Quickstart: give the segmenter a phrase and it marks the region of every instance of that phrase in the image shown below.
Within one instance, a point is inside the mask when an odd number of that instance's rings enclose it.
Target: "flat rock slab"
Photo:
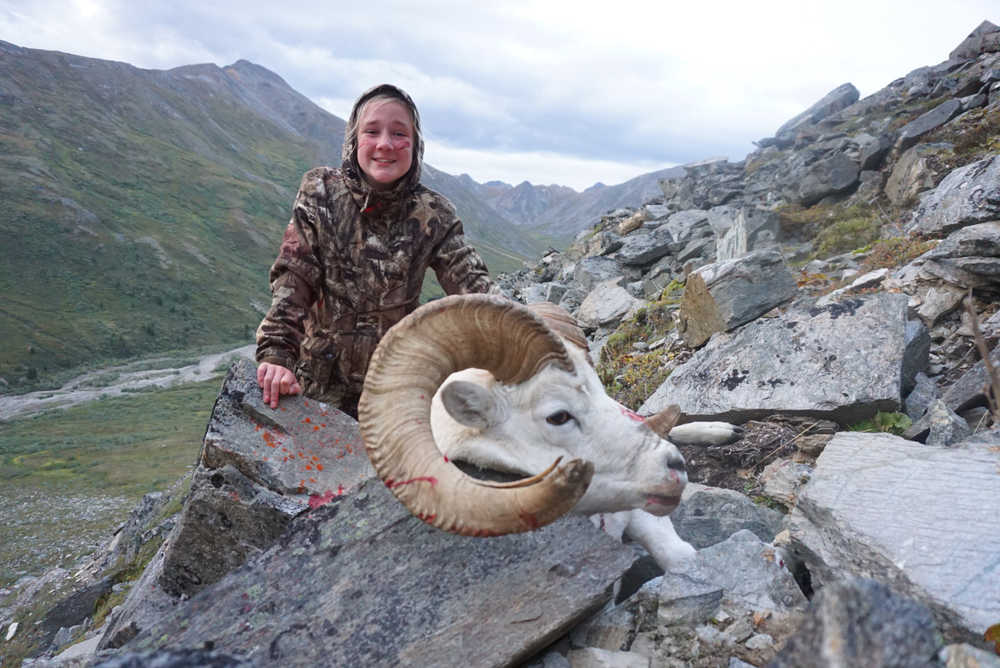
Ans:
[[[273,491],[315,506],[356,489],[364,480],[374,476],[356,420],[327,404],[299,396],[282,397],[276,410],[264,403],[256,378],[256,367],[247,360],[239,360],[231,367],[215,405],[204,439],[202,465],[209,469],[219,469],[230,464],[250,479]]]
[[[850,574],[874,578],[928,605],[934,613],[940,627],[949,639],[981,638],[987,627],[1000,621],[1000,515],[995,511],[1000,494],[1000,446],[986,438],[951,448],[927,446],[887,434],[837,433],[818,459],[811,481],[803,488],[788,522],[793,544],[820,585]]]
[[[779,412],[820,417],[848,424],[870,417],[877,411],[899,410],[907,351],[906,317],[908,297],[903,294],[880,293],[862,298],[852,298],[823,307],[795,308],[775,318],[760,318],[732,332],[718,333],[667,379],[640,408],[640,414],[653,414],[671,404],[677,404],[685,415],[696,420],[723,420],[740,423]]]
[[[956,169],[949,173],[935,189],[923,195],[906,228],[907,233],[933,236],[941,236],[966,225],[996,220],[1000,217],[1000,156],[993,156]]]
[[[357,666],[508,665],[530,657],[602,606],[611,596],[611,585],[635,562],[634,552],[597,530],[585,517],[568,517],[532,533],[480,540],[444,533],[417,520],[375,479],[361,488],[295,520],[278,544],[198,595],[128,644],[126,652],[210,648],[260,665],[305,666],[328,665]]]

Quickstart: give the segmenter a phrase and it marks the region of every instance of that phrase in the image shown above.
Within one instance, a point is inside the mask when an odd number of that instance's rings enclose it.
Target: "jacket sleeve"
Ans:
[[[317,199],[323,192],[323,177],[314,170],[306,174],[295,200],[292,218],[285,231],[278,255],[269,273],[272,302],[256,333],[257,350],[256,357],[258,363],[268,362],[277,364],[293,370],[299,358],[299,347],[304,337],[304,322],[311,308],[320,295],[323,272],[317,236],[316,213]]]
[[[435,272],[439,283],[446,294],[488,293],[493,284],[485,263],[477,251],[466,242],[461,221],[456,216],[452,216],[448,223],[449,227],[443,239],[437,247],[431,259],[430,266]]]

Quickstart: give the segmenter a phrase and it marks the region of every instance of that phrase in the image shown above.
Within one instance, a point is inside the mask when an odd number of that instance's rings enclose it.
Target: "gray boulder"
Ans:
[[[745,495],[733,490],[706,486],[690,482],[684,490],[681,503],[671,515],[671,520],[679,536],[699,549],[723,542],[739,531],[748,530],[764,542],[770,542],[781,529],[784,516],[779,512],[756,504]]]
[[[939,665],[935,659],[942,645],[929,610],[925,606],[899,595],[885,585],[871,580],[853,578],[829,585],[815,597],[800,628],[768,666],[772,668],[839,668],[849,666],[863,666],[867,668],[933,668]]]
[[[897,147],[901,150],[905,150],[917,143],[922,136],[947,123],[960,113],[963,106],[961,100],[949,99],[905,125],[900,129],[897,139]]]
[[[607,257],[586,257],[576,263],[573,278],[582,290],[589,292],[598,283],[624,275],[621,268],[615,260]]]
[[[891,283],[920,292],[922,285],[949,284],[946,289],[957,288],[963,292],[971,288],[982,288],[991,289],[1000,273],[1000,222],[986,222],[963,227],[952,233],[935,247],[896,272]]]
[[[733,223],[718,239],[716,245],[716,261],[721,262],[743,256],[752,251],[776,246],[779,240],[780,226],[779,216],[773,211],[757,207],[746,206],[739,209],[734,218]]]
[[[583,301],[576,314],[578,319],[584,327],[595,328],[605,325],[616,325],[639,301],[619,284],[621,278],[615,278],[598,284],[594,287]]]
[[[891,148],[892,142],[888,136],[884,135],[880,135],[876,137],[866,133],[860,133],[852,138],[858,145],[858,158],[859,166],[862,171],[878,169],[881,164],[883,159]]]
[[[675,402],[691,419],[722,419],[738,423],[780,412],[824,417],[847,425],[872,416],[877,411],[896,411],[901,405],[903,388],[912,384],[913,376],[904,379],[904,371],[914,374],[926,366],[926,352],[911,346],[907,334],[907,296],[902,294],[877,293],[818,308],[795,307],[776,317],[761,319],[732,332],[717,334],[687,362],[677,368],[640,408],[641,414],[652,414]]]
[[[930,405],[939,398],[940,393],[935,382],[931,379],[923,372],[919,372],[915,378],[915,383],[914,387],[906,397],[904,405],[905,413],[914,421],[919,420],[927,410]]]
[[[205,647],[244,658],[256,665],[509,665],[529,658],[602,606],[610,598],[612,585],[634,561],[633,552],[597,530],[585,517],[565,518],[536,532],[485,539],[469,538],[441,532],[416,519],[377,479],[363,485],[360,489],[297,519],[280,543],[182,605],[126,645],[126,651],[185,650]]]
[[[682,211],[672,214],[663,226],[667,228],[675,241],[678,247],[682,247],[694,239],[705,235],[705,233],[711,234],[711,228],[708,221],[709,215],[707,211],[695,209]]]
[[[960,442],[971,434],[972,430],[966,420],[950,409],[941,399],[930,404],[926,412],[905,431],[903,435],[908,439],[919,441],[932,446],[948,446]]]
[[[941,159],[941,155],[952,149],[953,145],[946,143],[924,143],[911,147],[902,154],[896,162],[886,183],[884,191],[889,200],[897,206],[904,205],[921,193],[934,187],[939,179],[943,163]]]
[[[759,250],[738,258],[706,265],[691,273],[688,277],[679,313],[679,330],[688,346],[701,346],[712,334],[730,330],[759,316],[792,297],[796,291],[795,279],[785,266],[781,254],[773,250]]]
[[[759,478],[763,486],[762,495],[781,504],[787,508],[793,507],[799,492],[811,476],[812,467],[802,463],[798,463],[788,459],[777,459],[764,468]]]
[[[844,109],[858,101],[860,93],[852,84],[846,83],[837,87],[807,109],[782,125],[775,133],[778,138],[792,134],[800,127],[810,124],[814,124],[835,113]]]
[[[281,535],[295,516],[308,509],[307,505],[274,492],[248,479],[231,465],[215,470],[200,469],[195,473],[191,494],[185,502],[180,519],[171,535],[164,559],[163,572],[158,582],[164,591],[175,596],[190,596],[242,564],[248,557],[264,551]]]
[[[301,396],[284,397],[276,410],[263,403],[254,364],[244,359],[234,363],[225,379],[206,431],[200,463],[207,469],[220,469],[230,464],[249,479],[304,506],[330,500],[333,496],[350,491],[374,474],[367,457],[356,420],[336,409]]]
[[[1000,219],[1000,156],[992,156],[951,171],[935,189],[923,195],[906,228],[907,233],[931,236],[941,236],[967,225]]]
[[[962,412],[971,408],[987,405],[986,391],[990,383],[990,379],[983,361],[979,360],[955,382],[945,390],[941,398],[947,407],[956,412]],[[992,350],[989,355],[991,363],[995,368],[1000,368],[1000,346]]]
[[[614,259],[624,266],[647,266],[669,253],[674,244],[674,239],[668,226],[661,226],[649,232],[638,231],[624,237],[622,245],[614,255]]]
[[[263,403],[254,365],[243,358],[232,365],[224,381],[206,431],[199,466],[194,473],[190,493],[171,532],[151,566],[131,591],[102,638],[102,647],[118,647],[176,604],[178,597],[190,597],[272,545],[297,515],[351,492],[373,475],[355,419],[322,403],[299,396],[285,397],[276,410]]]
[[[973,59],[984,53],[1000,51],[1000,28],[989,21],[984,20],[974,31],[949,54],[950,59]]]
[[[929,606],[946,638],[957,642],[981,638],[984,631],[1000,617],[1000,517],[983,509],[993,507],[1000,496],[1000,480],[995,442],[976,436],[957,447],[944,448],[922,445],[890,434],[838,433],[820,455],[810,481],[801,492],[788,521],[794,553],[804,560],[816,586],[827,586],[850,573],[873,578]]]
[[[807,601],[791,574],[782,565],[774,547],[762,541],[749,531],[741,530],[723,542],[699,551],[695,559],[681,564],[664,575],[660,590],[661,606],[670,602],[678,590],[686,597],[693,591],[690,582],[708,583],[721,587],[724,593],[720,599],[744,608],[782,612],[805,609]],[[701,599],[708,600],[709,588],[702,587],[697,590]]]
[[[808,166],[795,180],[796,196],[797,202],[804,206],[810,206],[828,196],[843,193],[853,188],[858,182],[861,169],[859,163],[842,153],[835,153],[819,160]]]

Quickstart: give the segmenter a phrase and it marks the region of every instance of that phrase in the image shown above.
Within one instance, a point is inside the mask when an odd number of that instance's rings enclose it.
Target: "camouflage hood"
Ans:
[[[359,113],[365,102],[377,96],[387,96],[398,100],[410,110],[414,128],[414,150],[411,168],[392,190],[378,193],[379,197],[395,199],[412,191],[419,184],[424,147],[418,110],[409,95],[399,88],[390,84],[381,84],[370,89],[361,95],[355,103],[348,121],[342,151],[342,169],[345,176],[349,178],[352,191],[364,191],[366,198],[371,196],[373,192],[364,177],[357,161]]]

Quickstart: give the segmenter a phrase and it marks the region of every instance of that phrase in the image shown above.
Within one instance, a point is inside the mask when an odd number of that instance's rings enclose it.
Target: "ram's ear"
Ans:
[[[440,391],[440,396],[445,409],[452,418],[462,425],[473,428],[486,429],[497,423],[501,420],[502,410],[496,395],[480,385],[468,381],[456,380],[444,385]]]

